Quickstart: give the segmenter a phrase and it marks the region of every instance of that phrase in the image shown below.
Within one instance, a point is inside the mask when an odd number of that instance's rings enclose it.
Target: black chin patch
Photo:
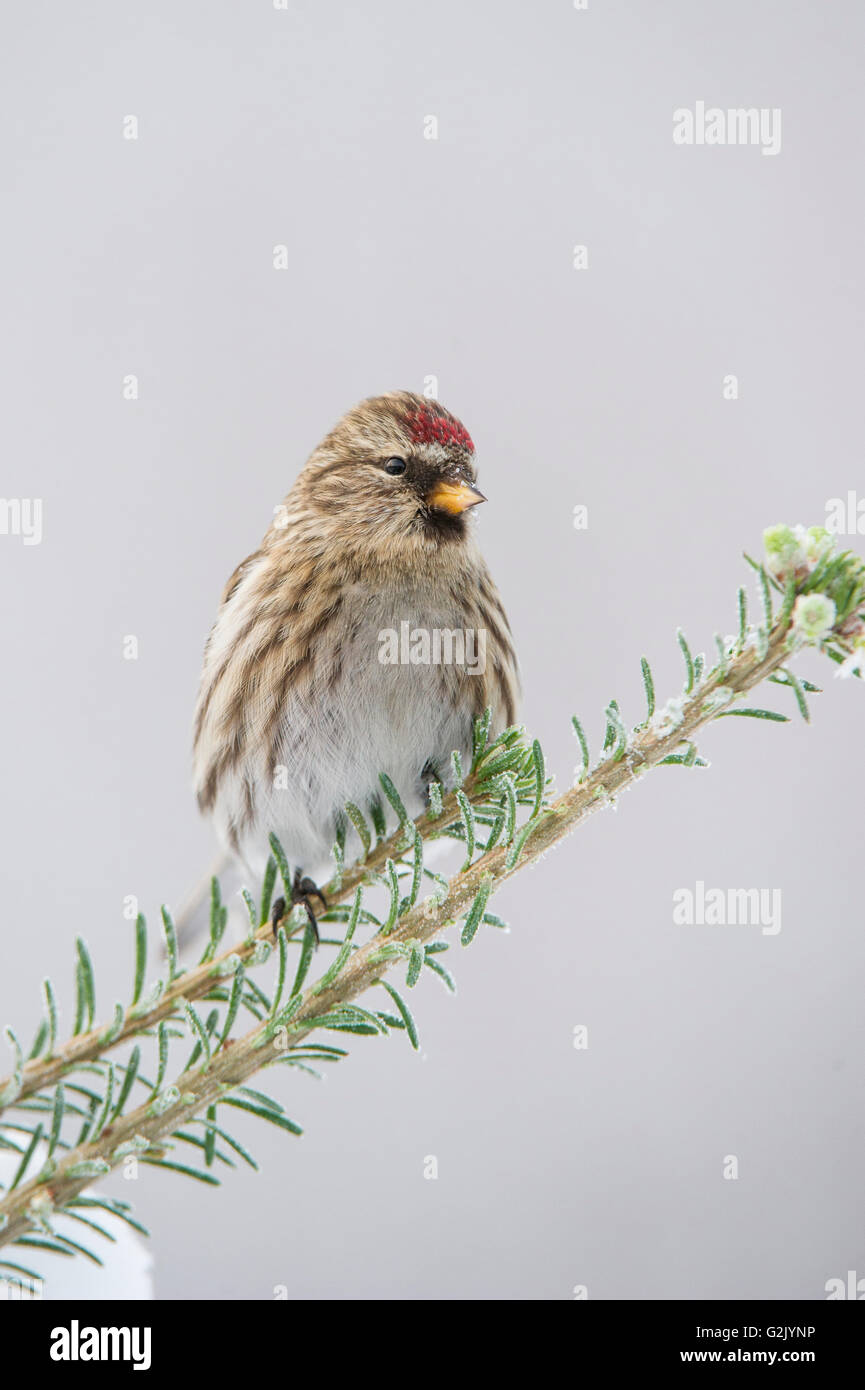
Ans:
[[[459,541],[466,537],[467,517],[465,513],[451,514],[441,509],[421,506],[416,514],[415,525],[419,527],[429,536],[443,543]]]

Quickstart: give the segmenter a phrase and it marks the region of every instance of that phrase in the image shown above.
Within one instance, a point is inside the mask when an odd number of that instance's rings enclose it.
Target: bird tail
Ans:
[[[236,897],[244,881],[242,866],[228,851],[221,851],[199,882],[183,901],[174,919],[178,945],[181,950],[192,945],[209,931],[211,903],[211,882],[214,877],[219,879],[222,901],[229,909],[228,934],[232,934],[232,926],[244,910]]]

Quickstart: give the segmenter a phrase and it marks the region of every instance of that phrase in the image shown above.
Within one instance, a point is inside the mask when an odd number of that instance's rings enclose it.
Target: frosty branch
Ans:
[[[300,1133],[278,1102],[244,1084],[258,1071],[278,1063],[309,1070],[346,1056],[344,1049],[319,1041],[319,1033],[374,1035],[403,1030],[417,1047],[416,1023],[393,978],[398,970],[412,989],[426,967],[453,987],[441,960],[443,930],[462,920],[461,942],[468,946],[482,926],[504,925],[487,907],[493,891],[657,765],[701,766],[694,737],[707,722],[731,716],[783,721],[788,716],[741,703],[763,681],[785,688],[806,720],[812,685],[796,676],[788,664],[805,644],[820,649],[848,675],[865,670],[865,565],[819,529],[777,527],[767,532],[765,562],[754,565],[762,607],[761,622],[748,623],[744,590],[739,590],[737,634],[716,640],[717,656],[711,667],[677,634],[686,673],[682,691],[658,709],[650,666],[642,660],[646,707],[643,721],[628,729],[615,700],[606,709],[602,753],[593,765],[582,725],[573,719],[583,765],[574,786],[551,801],[543,754],[515,728],[490,741],[488,717],[476,724],[472,765],[466,775],[454,754],[452,792],[433,785],[428,813],[410,822],[394,787],[383,776],[381,789],[399,825],[388,835],[382,802],[373,802],[366,813],[349,805],[334,853],[338,871],[326,889],[329,909],[321,921],[343,924],[343,934],[322,942],[337,952],[317,982],[306,984],[314,957],[313,933],[297,908],[273,936],[268,916],[278,876],[289,891],[292,872],[276,839],[258,904],[244,894],[251,925],[245,942],[219,952],[228,915],[214,882],[210,938],[198,965],[181,970],[171,915],[162,910],[168,969],[145,995],[148,926],[137,919],[133,1001],[105,1026],[95,1028],[95,975],[86,944],[79,938],[76,949],[76,1019],[73,1037],[59,1046],[54,988],[46,981],[46,1013],[26,1061],[17,1039],[7,1030],[15,1058],[13,1073],[0,1084],[0,1147],[15,1154],[17,1170],[0,1205],[0,1244],[12,1246],[16,1260],[0,1261],[0,1268],[32,1274],[16,1261],[31,1247],[97,1255],[53,1230],[54,1214],[76,1215],[90,1226],[100,1206],[132,1221],[126,1204],[83,1193],[95,1180],[131,1157],[215,1184],[214,1164],[255,1160],[226,1128],[225,1112],[247,1111],[290,1132]],[[443,834],[463,843],[462,869],[446,880],[423,866],[424,843]],[[358,864],[344,866],[345,826],[354,824],[365,852]],[[178,1042],[193,1046],[185,1064],[169,1078]],[[376,988],[386,991],[388,1008],[356,1002]],[[140,1066],[145,1045],[154,1052],[155,1075],[145,1076]],[[385,904],[376,916],[367,905],[373,888]],[[123,1044],[133,1046],[123,1062],[107,1056]],[[265,969],[274,978],[269,995],[257,981]],[[242,1012],[254,1021],[245,1032],[237,1024]],[[199,1000],[213,1005],[205,1018],[195,1005]],[[185,1162],[191,1149],[203,1167]]]

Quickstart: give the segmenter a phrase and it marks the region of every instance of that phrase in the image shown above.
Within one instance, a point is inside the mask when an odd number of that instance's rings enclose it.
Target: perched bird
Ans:
[[[491,706],[493,735],[515,721],[519,693],[518,670],[507,616],[475,539],[472,509],[485,499],[476,486],[475,448],[465,427],[438,402],[404,391],[365,400],[347,413],[311,454],[255,553],[241,563],[228,582],[206,647],[195,720],[194,781],[200,811],[212,817],[223,844],[256,883],[268,859],[270,832],[276,832],[292,865],[297,867],[296,900],[316,891],[313,879],[325,873],[344,803],[368,807],[383,771],[389,775],[412,817],[424,808],[432,778],[448,783],[451,752],[469,753],[473,720]]]

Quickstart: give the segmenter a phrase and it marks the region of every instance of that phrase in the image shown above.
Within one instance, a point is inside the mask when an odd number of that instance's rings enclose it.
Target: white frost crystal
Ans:
[[[798,597],[794,606],[792,616],[793,629],[805,642],[818,642],[831,630],[835,621],[836,609],[834,601],[822,593],[809,593]]]
[[[655,712],[651,722],[652,729],[658,734],[665,735],[672,732],[682,724],[684,716],[685,697],[671,697],[662,708]]]
[[[852,650],[835,673],[837,677],[848,678],[857,675],[865,679],[865,637],[859,637]]]
[[[706,698],[704,704],[704,710],[709,711],[722,708],[735,698],[735,691],[730,686],[718,686],[715,690],[709,693]]]

